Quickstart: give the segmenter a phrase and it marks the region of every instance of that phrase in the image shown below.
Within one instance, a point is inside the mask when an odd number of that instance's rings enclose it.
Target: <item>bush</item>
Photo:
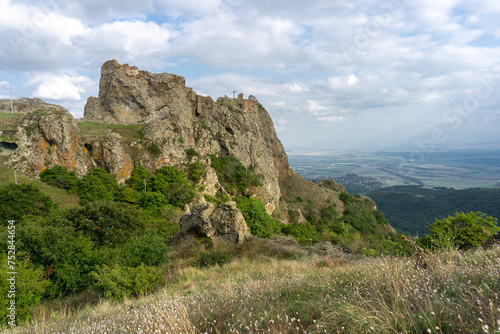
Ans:
[[[249,185],[257,186],[261,186],[260,175],[255,174],[253,166],[247,168],[233,155],[224,156],[220,158],[212,154],[208,154],[211,160],[211,165],[216,171],[219,181],[226,191],[236,196],[245,194]]]
[[[217,265],[221,266],[230,262],[231,262],[232,258],[230,255],[219,250],[214,250],[210,251],[206,251],[201,253],[198,258],[193,264],[195,266],[201,268],[205,267],[209,267]]]
[[[137,191],[144,191],[145,187],[145,180],[146,182],[146,189],[150,179],[153,174],[152,172],[148,170],[144,167],[140,165],[137,165],[132,172],[130,177],[127,181],[126,179],[126,184]]]
[[[241,211],[250,230],[251,234],[261,237],[270,237],[280,233],[281,229],[279,224],[269,216],[263,203],[259,199],[251,197],[249,198],[243,197],[237,198],[237,206]]]
[[[118,190],[118,184],[114,176],[107,173],[104,169],[95,167],[90,170],[88,175],[83,176],[81,180],[78,181],[72,189],[81,199],[81,203],[84,205],[91,202],[101,200],[113,201],[116,193]]]
[[[193,200],[194,196],[194,190],[190,185],[184,174],[176,168],[171,166],[165,166],[155,172],[152,178],[152,187],[153,191],[161,192],[165,196],[167,203],[168,203],[181,208]]]
[[[159,155],[163,152],[162,151],[158,144],[154,142],[153,142],[147,146],[148,151],[152,154],[155,155]]]
[[[0,187],[0,225],[6,225],[9,220],[19,221],[24,215],[40,215],[49,213],[56,206],[50,197],[42,193],[38,187],[30,184],[16,184],[12,183],[7,185]]]
[[[295,223],[282,226],[281,232],[286,235],[294,237],[300,244],[305,245],[310,245],[316,243],[320,241],[321,236],[312,225],[308,222],[300,224]]]
[[[166,243],[166,239],[154,230],[148,230],[145,234],[137,237],[134,237],[125,244],[124,249],[124,265],[131,267],[137,267],[142,264],[149,266],[157,266],[166,263],[170,260],[169,253],[171,249]]]
[[[164,284],[165,280],[164,272],[161,268],[149,267],[142,264],[140,266],[132,268],[115,265],[111,267],[104,266],[91,273],[96,282],[95,286],[101,289],[106,298],[110,298],[117,301],[121,301],[125,297],[135,296],[136,297],[151,292]]]
[[[50,225],[46,225],[46,222],[26,222],[19,226],[18,231],[18,249],[27,252],[31,261],[35,264],[43,267],[47,278],[50,278],[53,284],[49,288],[48,297],[54,297],[60,294],[72,293],[84,290],[91,285],[91,279],[88,275],[93,267],[98,261],[95,251],[93,242],[88,238],[78,234],[75,234],[72,228],[67,226],[58,227]]]
[[[196,156],[197,157],[199,157],[200,156],[198,152],[193,148],[190,148],[186,150],[186,152],[188,159],[190,159]]]
[[[50,282],[43,277],[43,269],[40,267],[35,267],[29,260],[24,258],[21,253],[17,253],[15,264],[17,274],[15,278],[15,307],[16,325],[23,321],[31,319],[30,313],[33,309],[41,300]],[[10,282],[8,280],[11,276],[7,273],[13,270],[8,269],[7,257],[5,253],[0,253],[0,296],[3,296],[0,299],[0,325],[6,325],[11,319],[6,317],[11,313],[8,309],[11,298],[9,298]]]
[[[42,182],[61,188],[69,190],[78,180],[75,172],[73,171],[68,172],[66,167],[60,166],[55,164],[52,168],[46,169],[39,175]]]
[[[205,176],[207,172],[206,170],[206,166],[204,164],[197,162],[193,163],[191,163],[187,165],[187,170],[188,178],[195,183],[199,182],[201,178]]]
[[[158,192],[148,192],[143,194],[140,201],[140,205],[142,208],[150,210],[155,211],[159,210],[167,204],[166,198],[165,197],[162,193]]]
[[[451,248],[468,249],[480,246],[488,238],[500,230],[497,224],[497,219],[489,216],[481,212],[470,212],[466,214],[462,212],[443,219],[435,221],[430,228],[430,234],[426,237],[432,247],[443,248]]]
[[[140,216],[140,212],[135,208],[126,204],[113,202],[98,201],[84,206],[70,209],[66,214],[62,223],[70,226],[77,231],[82,231],[83,234],[88,237],[97,245],[114,245],[123,244],[133,236],[141,234],[145,231],[145,223]]]

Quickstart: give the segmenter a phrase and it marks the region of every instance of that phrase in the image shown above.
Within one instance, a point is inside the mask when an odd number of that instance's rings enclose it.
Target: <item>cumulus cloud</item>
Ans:
[[[90,91],[96,92],[100,66],[103,61],[114,58],[154,72],[170,71],[185,76],[188,84],[200,93],[215,97],[231,94],[233,89],[256,96],[269,111],[281,136],[291,143],[306,139],[326,145],[339,138],[362,147],[364,141],[384,143],[391,138],[380,136],[380,132],[397,134],[401,140],[424,133],[441,121],[447,109],[465,96],[470,96],[485,76],[500,73],[500,56],[498,20],[500,1],[426,0],[415,2],[399,0],[384,2],[369,0],[355,2],[347,0],[332,1],[322,0],[311,2],[287,1],[286,6],[280,1],[214,0],[148,0],[72,1],[52,0],[35,4],[29,0],[0,0],[0,43],[6,47],[0,48],[0,71],[10,77],[26,74],[29,92],[48,99],[71,102],[72,113],[79,113]],[[496,119],[499,91],[481,100],[470,122],[486,127]],[[69,67],[73,72],[63,73]]]
[[[82,76],[56,75],[45,73],[41,74],[36,74],[31,77],[30,84],[38,86],[32,95],[43,99],[47,99],[57,101],[80,101],[82,98],[82,93],[87,93],[87,88],[96,83],[88,77]]]

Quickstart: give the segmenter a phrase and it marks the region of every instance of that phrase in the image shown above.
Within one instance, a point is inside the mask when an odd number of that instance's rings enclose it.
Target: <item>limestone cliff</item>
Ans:
[[[85,108],[84,120],[120,124],[146,124],[143,133],[144,139],[156,144],[162,150],[159,155],[144,154],[137,157],[137,162],[151,169],[156,169],[164,165],[180,165],[187,160],[186,149],[195,148],[203,156],[220,153],[233,154],[247,167],[253,166],[256,173],[263,175],[263,186],[257,190],[257,194],[266,204],[267,210],[271,213],[280,206],[280,182],[294,174],[290,168],[282,145],[276,135],[273,123],[268,113],[254,100],[243,99],[241,95],[236,99],[224,97],[215,101],[211,98],[198,95],[190,88],[185,86],[184,77],[165,73],[155,74],[138,70],[135,66],[121,65],[113,60],[105,63],[102,67],[98,98],[90,97]],[[213,173],[209,173],[213,180],[205,187],[212,196],[219,187]]]
[[[7,165],[36,177],[43,170],[57,164],[68,167],[83,176],[93,166],[99,166],[116,175],[119,181],[123,181],[129,177],[135,165],[140,164],[152,170],[169,164],[183,169],[192,158],[188,156],[187,150],[194,147],[199,154],[194,159],[207,166],[207,174],[200,182],[205,194],[214,195],[221,187],[215,171],[211,168],[209,154],[233,154],[247,167],[252,166],[256,173],[262,175],[262,186],[255,189],[255,195],[264,202],[269,213],[283,221],[288,221],[286,202],[292,203],[299,192],[304,198],[324,207],[333,204],[342,213],[343,204],[338,198],[338,188],[321,187],[296,175],[288,164],[288,158],[280,141],[276,135],[273,123],[267,111],[254,99],[232,98],[222,97],[215,101],[210,97],[201,96],[185,85],[184,77],[166,73],[154,74],[139,70],[133,66],[118,64],[114,59],[103,64],[98,97],[90,97],[85,107],[84,120],[75,120],[64,108],[45,104],[24,117],[18,116],[18,121],[8,129],[10,137],[20,147],[8,157]],[[304,208],[298,205],[292,207],[298,217]]]

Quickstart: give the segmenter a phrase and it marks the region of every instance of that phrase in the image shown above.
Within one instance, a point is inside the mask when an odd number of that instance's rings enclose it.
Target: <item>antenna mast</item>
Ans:
[[[13,115],[13,106],[12,91],[12,86],[10,83],[10,92],[11,108],[11,115]]]

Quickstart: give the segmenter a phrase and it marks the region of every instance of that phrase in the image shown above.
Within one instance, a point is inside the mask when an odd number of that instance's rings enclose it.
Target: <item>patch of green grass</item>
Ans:
[[[145,126],[144,124],[136,124],[128,125],[114,124],[102,123],[90,122],[87,121],[83,122],[78,122],[78,125],[82,131],[82,134],[87,135],[104,135],[111,132],[115,132],[121,135],[125,139],[130,139],[139,140],[143,138],[142,132]]]
[[[32,179],[20,173],[17,173],[17,182],[24,184],[33,184],[39,187],[42,192],[47,195],[51,197],[54,202],[59,203],[61,207],[69,207],[79,205],[79,197],[68,192],[67,190],[48,185],[44,183],[39,180]],[[0,185],[4,185],[15,182],[15,175],[14,171],[9,168],[0,165]]]
[[[0,130],[4,132],[11,132],[16,130],[18,125],[22,120],[24,118],[25,114],[15,113],[12,115],[9,113],[0,113]]]

